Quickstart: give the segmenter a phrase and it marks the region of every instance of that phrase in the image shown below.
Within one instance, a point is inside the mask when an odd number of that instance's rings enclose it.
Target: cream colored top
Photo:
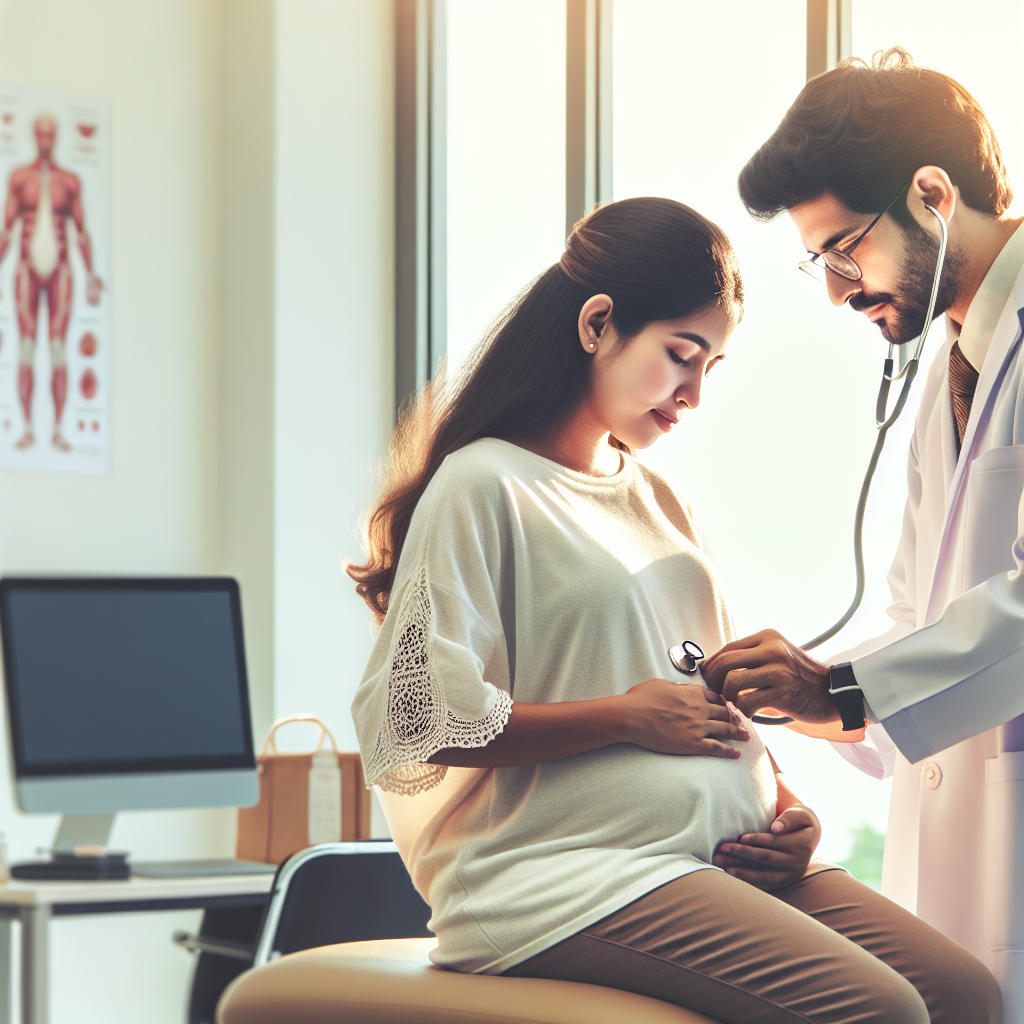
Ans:
[[[638,682],[659,677],[694,685],[672,668],[666,650],[688,638],[711,654],[733,636],[717,572],[703,554],[689,507],[663,477],[628,456],[616,476],[597,478],[577,473],[507,442],[483,438],[448,457],[419,500],[400,559],[391,603],[352,707],[369,785],[376,783],[392,832],[416,885],[432,907],[431,927],[439,936],[434,962],[457,970],[498,974],[673,879],[709,865],[718,841],[767,829],[775,813],[776,785],[769,759],[752,726],[740,759],[660,755],[626,743],[542,764],[492,769],[447,768],[423,763],[442,747],[481,747],[502,731],[514,700],[532,703],[582,700],[623,693]]]

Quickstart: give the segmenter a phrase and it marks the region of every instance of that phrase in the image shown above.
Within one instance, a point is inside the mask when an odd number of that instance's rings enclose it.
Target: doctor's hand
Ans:
[[[747,741],[749,735],[740,717],[729,707],[708,703],[700,685],[675,683],[662,679],[649,679],[632,687],[627,693],[614,699],[621,702],[622,739],[657,753],[680,755],[705,755],[735,759],[741,757],[741,751],[726,741]]]
[[[839,721],[840,716],[828,691],[829,666],[818,662],[774,630],[765,630],[728,644],[701,665],[701,673],[708,687],[726,698],[748,716],[764,708],[774,708],[802,721],[816,723]]]
[[[734,842],[722,841],[717,847],[712,859],[713,864],[741,880],[767,891],[778,890],[794,884],[802,878],[821,837],[821,826],[815,813],[803,805],[795,804],[780,813],[771,824],[769,833],[747,833]]]

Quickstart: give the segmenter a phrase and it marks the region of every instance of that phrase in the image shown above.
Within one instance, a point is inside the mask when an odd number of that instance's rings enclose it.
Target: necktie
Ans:
[[[949,357],[949,381],[953,410],[957,431],[957,450],[959,451],[969,417],[972,403],[979,376],[978,371],[967,361],[956,340],[950,350]]]

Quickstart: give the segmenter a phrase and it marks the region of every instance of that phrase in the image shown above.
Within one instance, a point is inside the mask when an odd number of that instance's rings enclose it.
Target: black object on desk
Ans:
[[[10,873],[13,878],[25,880],[60,880],[94,881],[128,880],[130,872],[126,853],[106,852],[95,855],[81,855],[71,852],[54,851],[50,859],[18,862],[11,866]]]

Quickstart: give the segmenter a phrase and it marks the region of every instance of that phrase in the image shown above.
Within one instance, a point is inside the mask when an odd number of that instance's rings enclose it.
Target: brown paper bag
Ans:
[[[271,726],[257,762],[260,790],[259,802],[255,807],[239,809],[236,856],[241,859],[280,864],[294,853],[318,842],[369,840],[372,795],[365,787],[359,753],[338,752],[334,738],[326,726],[311,714],[295,714],[278,719]],[[311,722],[320,727],[320,735],[313,750],[303,753],[278,753],[274,736],[278,729],[291,722]],[[336,786],[340,799],[340,817],[334,791]],[[323,749],[325,738],[331,743],[328,750]],[[333,770],[336,758],[338,773]]]

